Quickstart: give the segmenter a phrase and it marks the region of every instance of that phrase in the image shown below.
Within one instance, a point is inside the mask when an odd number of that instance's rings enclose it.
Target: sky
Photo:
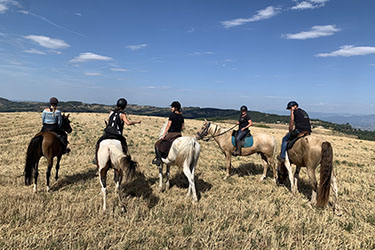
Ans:
[[[87,103],[115,104],[118,98],[124,97],[132,104],[166,107],[174,100],[179,100],[185,106],[237,109],[242,105],[247,105],[250,110],[266,112],[283,112],[288,102],[295,99],[305,111],[315,112],[349,114],[375,114],[375,47],[374,16],[375,1],[371,0],[202,0],[161,0],[157,1],[97,0],[0,0],[0,97],[21,101],[48,101],[52,95],[63,101],[81,101]]]

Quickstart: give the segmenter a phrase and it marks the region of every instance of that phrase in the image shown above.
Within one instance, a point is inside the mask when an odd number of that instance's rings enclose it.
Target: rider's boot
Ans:
[[[161,157],[161,153],[155,146],[155,151],[156,157],[152,160],[152,164],[159,166],[160,166],[162,162]]]

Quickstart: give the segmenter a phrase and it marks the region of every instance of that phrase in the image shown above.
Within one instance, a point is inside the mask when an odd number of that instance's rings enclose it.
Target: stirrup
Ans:
[[[282,158],[280,154],[279,156],[278,154],[277,159],[280,163],[285,163],[285,158]]]

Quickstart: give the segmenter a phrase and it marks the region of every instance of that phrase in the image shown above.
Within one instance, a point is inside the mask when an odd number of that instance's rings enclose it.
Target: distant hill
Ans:
[[[237,120],[240,114],[239,110],[227,109],[208,108],[190,107],[184,107],[183,112],[185,118],[196,119],[225,120]],[[332,129],[347,134],[356,136],[360,139],[371,140],[375,140],[375,132],[354,128],[349,123],[339,124],[327,121],[323,121],[318,119],[312,119],[312,126],[321,126],[325,128]],[[48,103],[38,102],[21,102],[11,101],[4,98],[0,98],[0,112],[41,112],[44,108],[48,106]],[[70,101],[66,102],[59,102],[59,108],[65,112],[91,112],[108,113],[114,106],[99,104],[88,104],[77,101]],[[128,114],[168,117],[170,112],[170,108],[163,108],[159,107],[134,105],[131,104],[127,106],[126,110]],[[289,123],[289,116],[263,113],[255,111],[249,111],[249,114],[254,122],[267,123]]]

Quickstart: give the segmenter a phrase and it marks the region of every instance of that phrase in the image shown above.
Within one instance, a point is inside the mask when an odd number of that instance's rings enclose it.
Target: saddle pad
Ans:
[[[291,139],[293,140],[287,141],[287,150],[291,149],[297,140],[298,140],[306,136],[307,135],[299,137],[298,137]]]
[[[249,136],[251,137],[245,137],[245,139],[243,147],[252,147],[253,145],[253,136]],[[232,145],[235,146],[236,146],[236,141],[234,136],[232,136]]]

